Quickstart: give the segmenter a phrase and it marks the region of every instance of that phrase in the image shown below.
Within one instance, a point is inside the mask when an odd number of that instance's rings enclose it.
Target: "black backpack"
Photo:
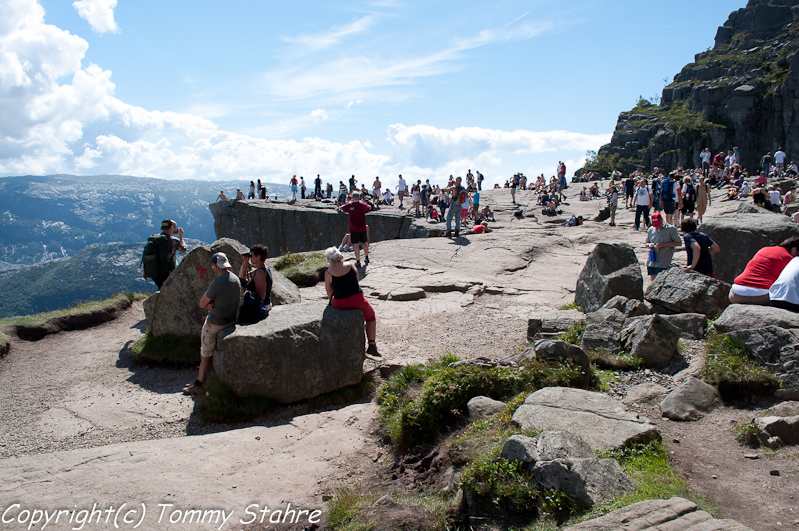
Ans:
[[[165,234],[161,233],[150,236],[147,243],[144,248],[142,260],[144,275],[149,278],[154,278],[165,274],[169,272],[169,265],[167,257],[168,251],[168,241],[170,237]]]
[[[685,200],[690,202],[694,202],[696,198],[696,191],[694,185],[691,183],[686,183],[687,185],[687,189],[685,195]]]

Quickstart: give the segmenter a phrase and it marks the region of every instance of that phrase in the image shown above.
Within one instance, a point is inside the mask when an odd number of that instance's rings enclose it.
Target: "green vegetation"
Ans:
[[[324,255],[317,253],[306,253],[296,254],[288,252],[277,260],[274,265],[275,269],[279,271],[286,276],[289,276],[292,272],[310,270],[315,270],[321,267],[328,267],[328,262]]]
[[[739,421],[734,423],[733,430],[735,437],[741,444],[752,447],[758,447],[760,443],[758,436],[758,430],[753,419],[746,421]]]
[[[0,358],[2,358],[8,351],[10,347],[11,342],[11,338],[7,335],[1,332],[0,333]]]
[[[584,169],[588,171],[592,170],[610,173],[617,169],[622,162],[618,154],[607,155],[606,153],[597,154],[597,152],[589,149],[586,153],[586,160],[584,164]]]
[[[581,370],[571,364],[549,364],[531,360],[519,367],[497,367],[489,368],[466,365],[455,367],[449,365],[458,359],[452,355],[445,355],[439,361],[429,365],[413,365],[404,367],[395,373],[380,389],[377,396],[383,427],[398,449],[405,450],[433,440],[457,419],[455,412],[464,409],[468,400],[476,396],[488,396],[500,400],[509,398],[523,391],[531,392],[547,386],[576,386],[582,377]]]
[[[364,492],[359,488],[343,487],[336,490],[334,494],[328,502],[328,514],[326,522],[327,527],[339,531],[371,531],[377,526],[377,522],[359,519],[360,514],[383,496],[373,492]],[[442,494],[429,494],[422,496],[410,496],[397,493],[390,494],[392,500],[403,507],[418,508],[431,519],[425,523],[432,522],[432,526],[424,528],[432,531],[442,531],[448,528],[446,524],[447,508],[447,500]]]
[[[745,345],[726,334],[709,337],[705,345],[706,365],[703,376],[707,382],[717,387],[723,399],[728,401],[743,397],[769,396],[780,386],[778,380],[756,361]]]
[[[493,509],[494,517],[511,517],[519,523],[525,523],[535,518],[538,512],[538,503],[541,493],[536,484],[521,462],[507,460],[499,456],[502,445],[498,445],[493,451],[464,468],[459,485],[464,491],[469,492],[484,505],[488,505]]]
[[[48,320],[95,311],[100,311],[108,309],[119,303],[120,299],[126,298],[130,301],[139,300],[143,297],[139,294],[121,293],[107,299],[99,301],[80,303],[75,306],[70,308],[29,315],[16,316],[0,319],[0,328],[31,327],[38,327],[44,325]]]
[[[642,360],[624,352],[612,353],[600,348],[600,350],[587,352],[590,361],[600,368],[605,369],[627,371],[636,370],[644,367],[643,360]]]
[[[143,337],[130,346],[134,359],[140,363],[153,364],[160,364],[172,366],[197,366],[200,361],[200,347],[201,342],[199,336],[179,336],[171,334],[165,334],[157,336],[153,336],[149,328]]]
[[[650,104],[641,107],[639,100],[639,104],[626,114],[636,114],[649,116],[659,123],[662,123],[676,131],[679,135],[696,133],[705,134],[712,128],[727,128],[722,124],[716,123],[706,120],[701,112],[693,112],[688,107],[688,101],[673,104],[668,107],[663,107]]]
[[[568,328],[565,332],[556,337],[557,340],[565,341],[565,342],[579,346],[581,342],[582,337],[585,330],[585,321],[580,320],[576,323]]]
[[[568,310],[575,309],[582,313],[585,313],[583,309],[575,303],[574,302],[565,304],[558,308],[560,310]]]

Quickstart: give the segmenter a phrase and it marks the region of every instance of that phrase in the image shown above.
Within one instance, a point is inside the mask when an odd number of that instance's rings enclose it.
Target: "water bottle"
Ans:
[[[657,253],[656,249],[653,246],[650,250],[650,262],[653,263],[656,261],[656,257]]]

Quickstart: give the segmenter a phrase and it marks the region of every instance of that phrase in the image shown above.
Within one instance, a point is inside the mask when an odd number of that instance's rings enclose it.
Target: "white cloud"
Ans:
[[[369,29],[375,21],[375,15],[367,15],[350,24],[319,33],[309,34],[308,33],[293,37],[282,37],[282,41],[292,44],[300,45],[306,51],[317,51],[326,48],[332,47],[338,44],[346,38],[363,32]]]
[[[114,10],[117,4],[117,0],[76,0],[72,5],[77,10],[80,17],[86,20],[91,26],[94,32],[100,34],[108,32],[117,32],[119,29],[114,17]]]

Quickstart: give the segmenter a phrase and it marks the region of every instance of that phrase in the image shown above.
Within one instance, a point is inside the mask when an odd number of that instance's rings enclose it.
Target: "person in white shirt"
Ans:
[[[646,179],[640,179],[638,187],[635,192],[635,202],[636,206],[635,223],[635,231],[639,230],[641,216],[643,215],[646,227],[650,227],[650,219],[649,214],[651,205],[653,204],[653,200],[651,188],[647,184]]]
[[[785,160],[787,156],[785,152],[783,151],[782,147],[779,147],[777,152],[774,155],[775,162],[778,170],[781,174],[784,170],[784,166]]]
[[[403,200],[406,194],[407,187],[406,182],[400,174],[397,188],[398,190],[398,195],[400,203],[399,205],[399,209],[404,209]]]
[[[769,290],[769,297],[771,305],[775,307],[785,309],[794,312],[799,312],[799,260],[793,258],[784,268],[777,279],[772,285]]]

